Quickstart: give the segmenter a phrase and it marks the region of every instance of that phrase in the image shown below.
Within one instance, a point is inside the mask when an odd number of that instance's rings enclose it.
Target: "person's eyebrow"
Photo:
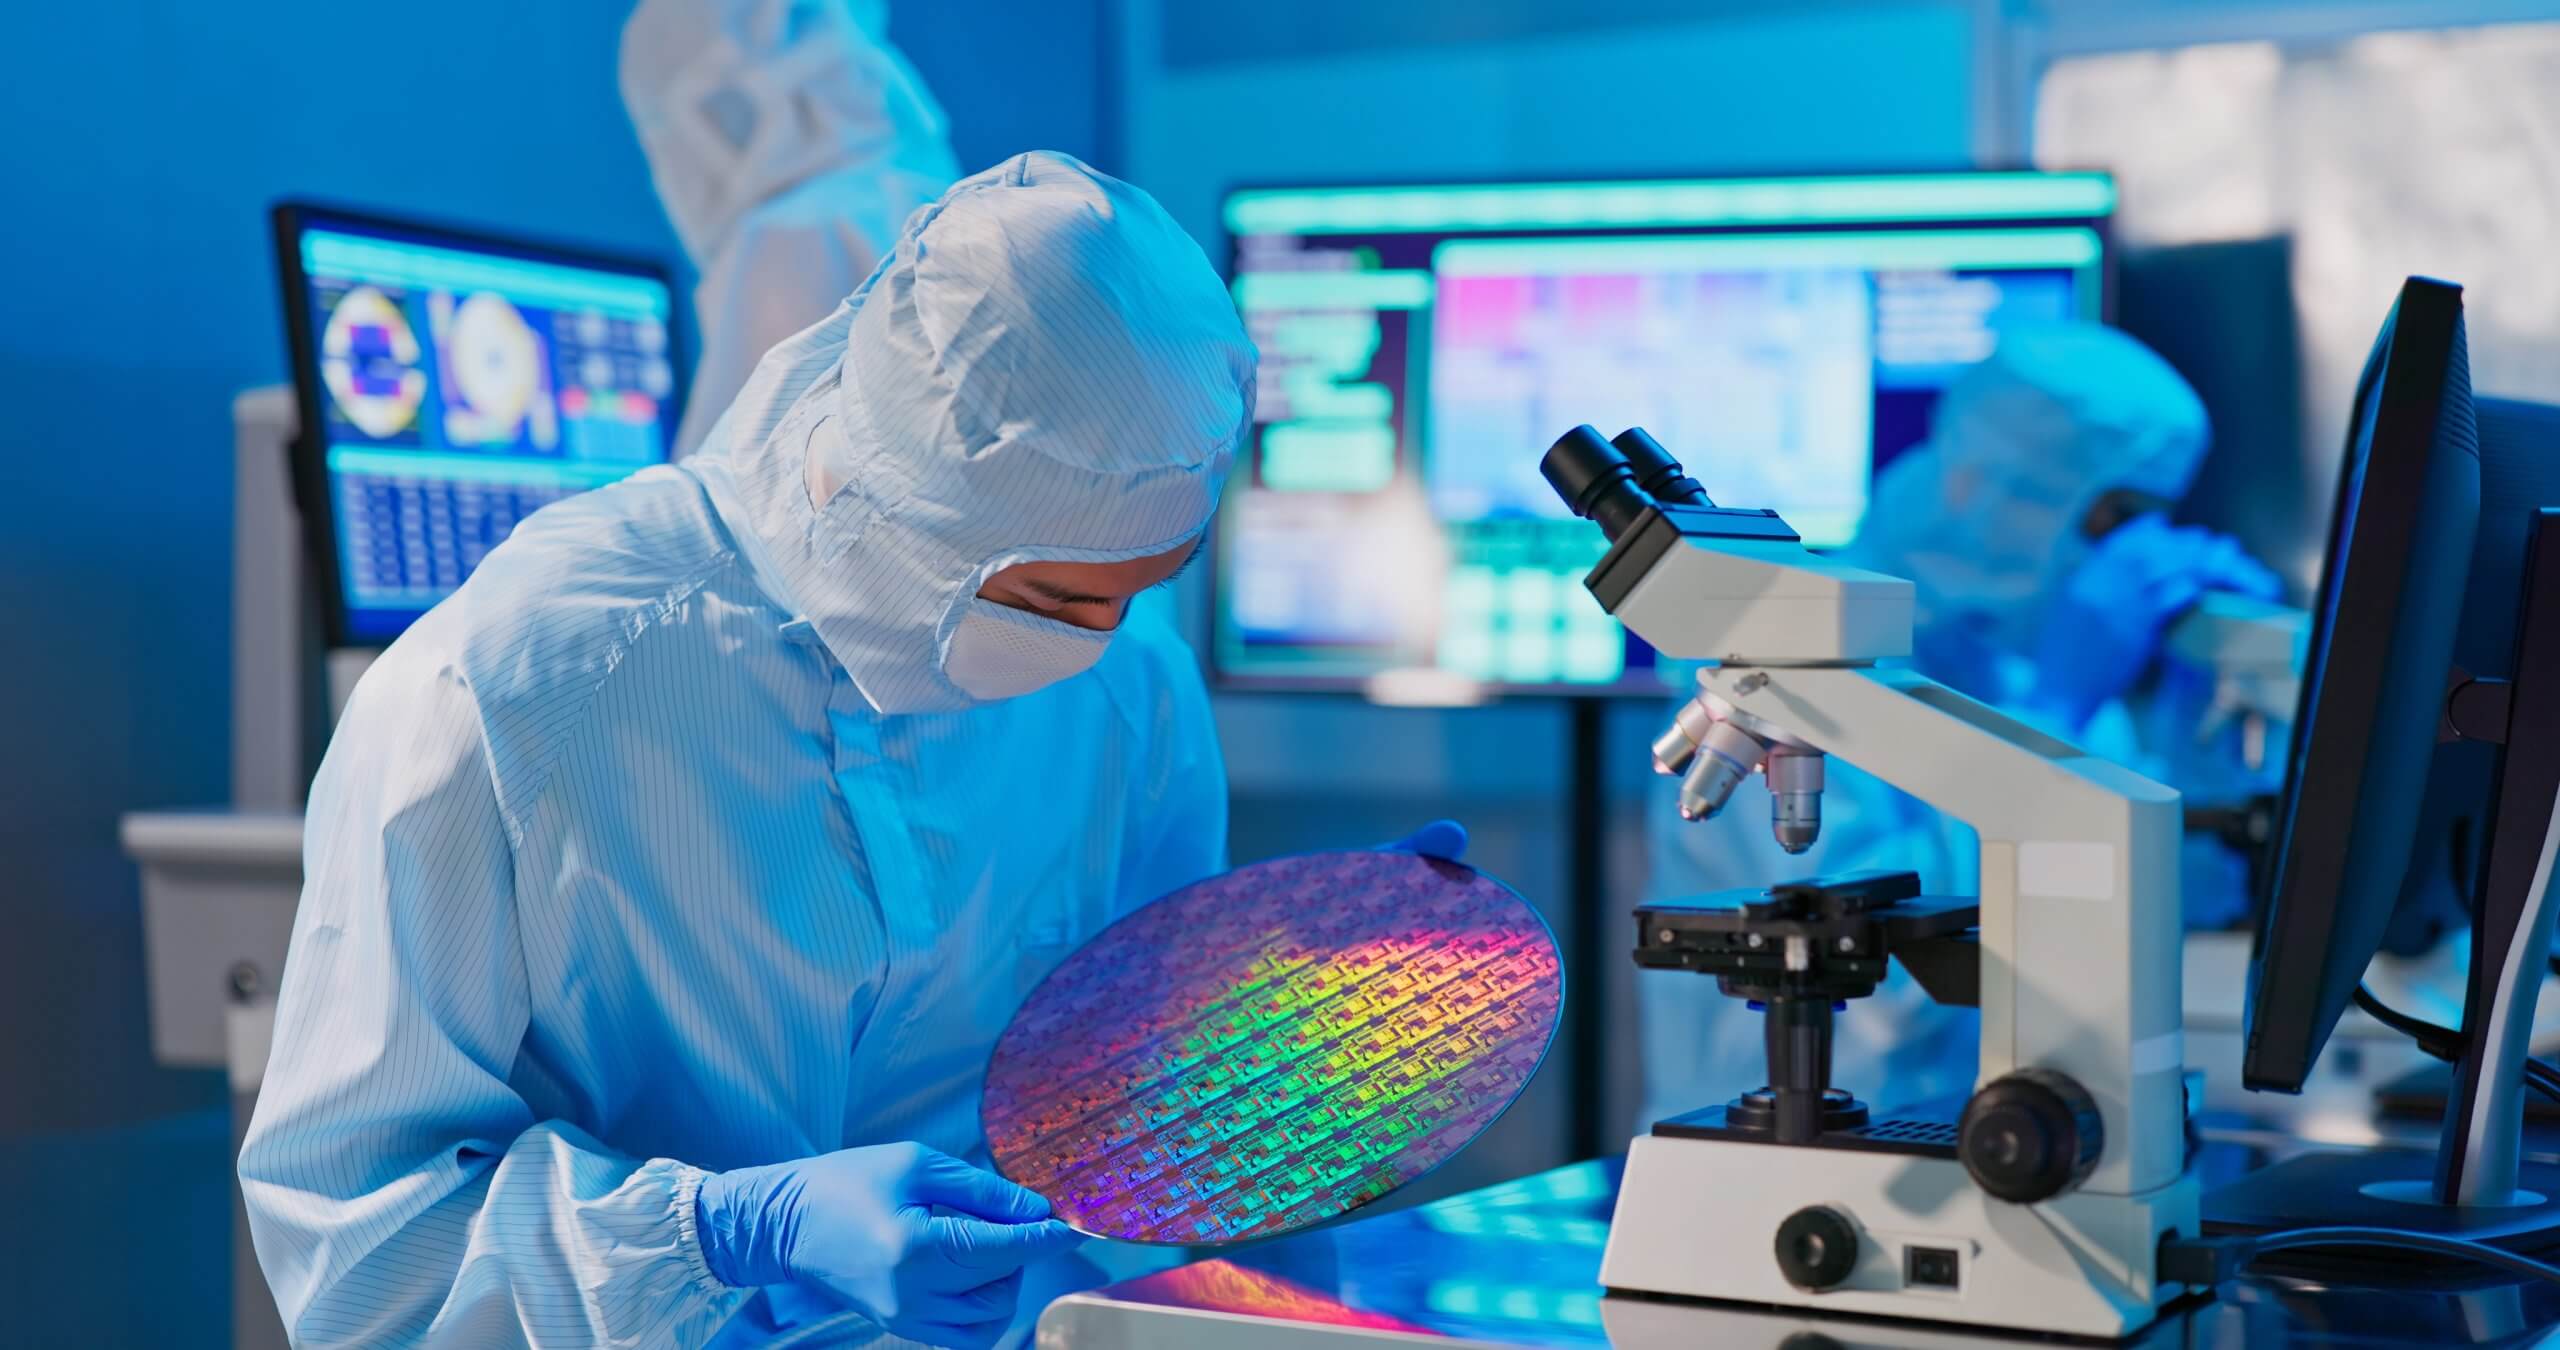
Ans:
[[[1054,603],[1062,605],[1106,605],[1118,603],[1115,599],[1076,592],[1039,579],[1025,578],[1020,583],[1023,589],[1033,592]]]

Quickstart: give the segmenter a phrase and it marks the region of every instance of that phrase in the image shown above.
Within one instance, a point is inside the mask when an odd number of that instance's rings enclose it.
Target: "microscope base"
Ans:
[[[2191,1174],[2142,1196],[2074,1194],[2030,1207],[2001,1202],[1982,1192],[1953,1158],[1910,1153],[1808,1147],[1651,1134],[1632,1141],[1600,1279],[1610,1291],[1775,1305],[2115,1339],[2136,1333],[2184,1288],[2154,1282],[2155,1255],[2162,1234],[2196,1232],[2198,1189]],[[1855,1232],[1854,1259],[1836,1285],[1816,1292],[1791,1283],[1777,1260],[1779,1228],[1804,1210],[1828,1207]]]

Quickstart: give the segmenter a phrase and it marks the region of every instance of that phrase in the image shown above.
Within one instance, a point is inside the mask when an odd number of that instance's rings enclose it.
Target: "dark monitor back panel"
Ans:
[[[2494,398],[2475,400],[2480,452],[2481,511],[2454,653],[2454,664],[2473,675],[2503,676],[2513,665],[2528,524],[2537,508],[2560,505],[2560,406]],[[2384,950],[2403,955],[2421,954],[2467,925],[2484,853],[2498,746],[2466,739],[2435,747],[2418,834],[2401,901],[2385,939]]]
[[[2324,521],[2316,505],[2330,495],[2302,455],[2301,352],[2291,273],[2291,240],[2272,238],[2124,249],[2118,267],[2117,324],[2155,350],[2187,379],[2203,402],[2213,434],[2211,448],[2177,513],[2180,522],[2203,525],[2239,539],[2251,554],[2282,570],[2297,560],[2316,556],[2324,541]],[[2306,509],[2269,509],[2273,504],[2297,504]]]

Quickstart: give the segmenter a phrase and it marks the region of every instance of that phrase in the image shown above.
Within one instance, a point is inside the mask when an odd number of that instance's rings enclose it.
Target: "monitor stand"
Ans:
[[[2536,999],[2548,969],[2553,923],[2553,874],[2560,852],[2560,508],[2535,510],[2528,531],[2512,677],[2458,680],[2442,701],[2446,735],[2500,745],[2460,1042],[2440,1145],[2433,1158],[2415,1151],[2312,1154],[2279,1164],[2206,1195],[2203,1216],[2207,1231],[2246,1232],[2329,1225],[2380,1226],[2488,1242],[2520,1251],[2560,1246],[2560,1167],[2525,1163],[2521,1150],[2524,1080]]]

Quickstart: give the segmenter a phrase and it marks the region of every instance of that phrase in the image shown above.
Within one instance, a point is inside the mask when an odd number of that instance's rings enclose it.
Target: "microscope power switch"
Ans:
[[[2099,1111],[2087,1092],[2069,1077],[2049,1070],[2029,1069],[2008,1074],[1983,1087],[1969,1100],[1959,1123],[1958,1153],[1967,1172],[1984,1191],[2001,1200],[2027,1205],[2053,1198],[2075,1187],[2094,1169],[2102,1151],[2103,1132]]]
[[[1905,1249],[1904,1276],[1906,1287],[1956,1290],[1960,1286],[1961,1254],[1957,1249],[1914,1245]]]
[[[1858,1262],[1859,1242],[1855,1227],[1838,1210],[1816,1204],[1799,1210],[1783,1221],[1776,1232],[1775,1254],[1782,1276],[1797,1288],[1817,1292],[1833,1288],[1847,1280]]]

